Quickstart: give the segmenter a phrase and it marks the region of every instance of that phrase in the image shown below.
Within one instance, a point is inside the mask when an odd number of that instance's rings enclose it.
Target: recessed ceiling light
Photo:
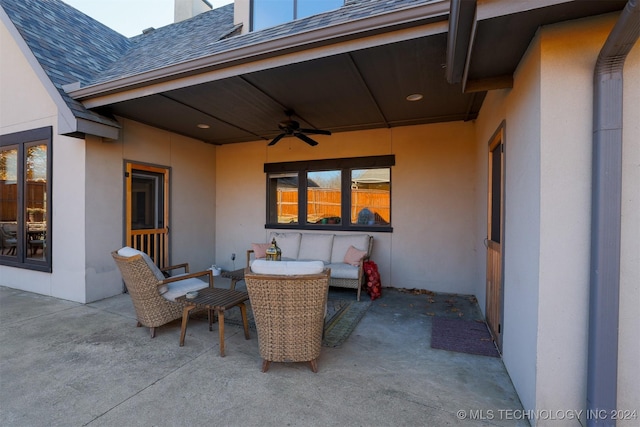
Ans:
[[[201,124],[203,123],[197,125],[197,127],[201,129],[209,129],[210,127],[210,125],[206,124]]]
[[[418,101],[422,99],[424,95],[417,93],[414,94],[409,95],[405,98],[409,101]]]

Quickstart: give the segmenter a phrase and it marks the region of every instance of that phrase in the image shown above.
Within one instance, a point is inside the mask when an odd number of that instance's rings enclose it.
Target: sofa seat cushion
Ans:
[[[362,251],[368,251],[369,241],[369,236],[365,234],[356,234],[352,235],[334,235],[331,257],[331,263],[343,263],[346,254],[350,246]]]
[[[256,260],[251,265],[251,271],[257,274],[274,275],[283,275],[287,276],[292,275],[299,275],[320,274],[324,269],[324,263],[321,261],[278,261]]]
[[[184,296],[187,292],[200,290],[208,287],[208,282],[205,282],[197,278],[189,278],[182,280],[178,281],[169,283],[166,285],[168,289],[162,296],[166,299],[171,301],[175,301],[177,297]]]
[[[340,262],[341,263],[331,263],[326,267],[331,269],[331,278],[350,279],[358,279],[359,267]]]
[[[298,259],[299,247],[300,247],[301,233],[293,233],[287,232],[285,233],[271,232],[268,241],[270,243],[275,239],[278,247],[281,249],[281,254],[282,258],[294,259]]]
[[[300,247],[298,254],[298,260],[320,260],[326,263],[330,263],[334,236],[333,234],[322,234],[304,233],[301,237]]]

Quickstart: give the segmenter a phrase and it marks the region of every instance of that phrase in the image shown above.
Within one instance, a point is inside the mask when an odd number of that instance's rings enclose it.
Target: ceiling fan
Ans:
[[[309,129],[300,128],[300,124],[291,118],[294,114],[291,110],[284,113],[286,113],[289,118],[279,123],[278,127],[283,132],[276,136],[267,146],[273,146],[282,138],[286,136],[295,136],[311,146],[315,146],[319,143],[305,134],[310,134],[331,135],[331,132],[327,130]]]

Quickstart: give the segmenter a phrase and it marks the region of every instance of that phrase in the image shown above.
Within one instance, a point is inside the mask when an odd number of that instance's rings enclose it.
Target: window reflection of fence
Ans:
[[[0,220],[5,221],[15,221],[17,218],[18,200],[17,191],[17,184],[5,181],[0,181]],[[46,181],[27,181],[26,185],[25,194],[28,209],[33,208],[37,208],[42,209],[46,208]]]
[[[140,229],[140,230],[131,230],[131,239],[130,246],[135,249],[139,250],[148,254],[157,266],[161,268],[166,266],[168,261],[168,255],[166,252],[166,229]]]
[[[17,184],[8,184],[2,180],[0,183],[0,221],[17,221],[17,208],[18,204],[17,199]]]
[[[362,209],[367,208],[376,214],[376,218],[381,218],[385,223],[390,223],[390,194],[388,190],[365,189],[351,189],[351,223],[357,223],[358,214]],[[310,222],[323,218],[334,217],[341,217],[341,191],[336,189],[307,188],[307,213]],[[278,188],[277,195],[278,223],[296,222],[298,217],[298,190],[294,188]]]
[[[340,190],[324,188],[307,188],[307,222],[314,223],[322,218],[335,217],[341,217],[341,194]]]
[[[388,224],[390,223],[390,194],[388,190],[366,189],[351,189],[351,223],[357,223],[358,218],[358,214],[362,209],[367,208],[375,214],[376,218],[376,223],[380,223],[380,219]]]
[[[290,223],[298,221],[298,192],[297,188],[278,188],[277,193],[277,207],[278,223]]]

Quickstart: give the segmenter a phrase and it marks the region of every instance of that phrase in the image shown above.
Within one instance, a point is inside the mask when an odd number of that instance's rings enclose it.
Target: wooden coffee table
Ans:
[[[217,288],[206,288],[198,291],[198,295],[192,299],[188,299],[184,296],[176,298],[177,303],[184,305],[180,338],[180,346],[184,346],[186,331],[190,312],[195,309],[206,309],[208,313],[209,330],[212,331],[212,325],[215,312],[218,314],[220,351],[221,358],[225,356],[224,349],[224,312],[236,306],[240,308],[244,328],[245,338],[250,339],[246,308],[245,303],[249,298],[247,293],[233,290]]]
[[[230,288],[228,289],[234,290],[237,282],[240,281],[244,280],[244,268],[240,268],[242,269],[238,269],[230,271],[225,271],[221,273],[222,277],[231,279]]]

